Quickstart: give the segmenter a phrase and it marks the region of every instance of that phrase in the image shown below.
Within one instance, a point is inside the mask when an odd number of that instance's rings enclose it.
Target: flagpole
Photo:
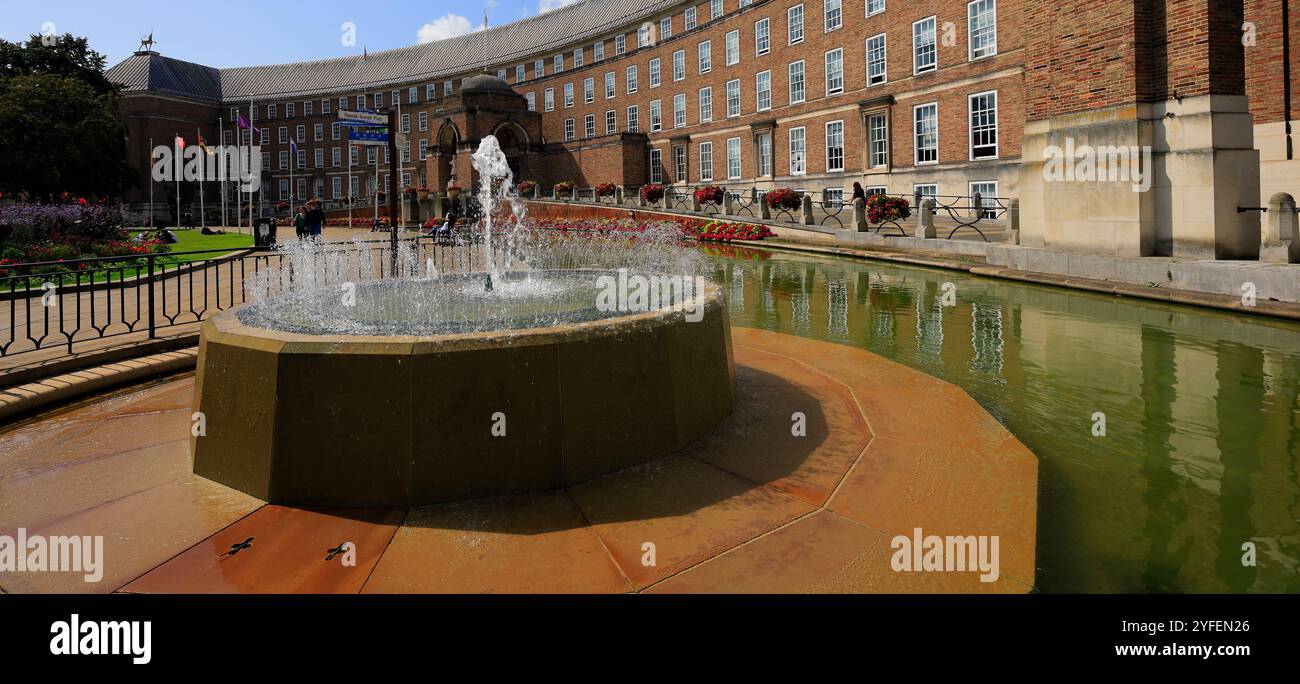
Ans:
[[[176,228],[179,229],[181,220],[181,210],[180,187],[181,168],[183,168],[183,149],[177,145],[181,138],[178,132],[174,140],[174,149],[176,153],[176,162],[174,170],[174,174],[176,179],[176,205],[177,209],[176,216]]]
[[[206,166],[207,162],[207,155],[206,146],[203,142],[201,132],[196,126],[196,138],[200,143],[200,149],[202,153],[200,158],[201,162],[200,166],[201,170],[199,182],[200,208],[201,227],[206,230],[204,188],[207,170]]]
[[[217,174],[221,189],[222,217],[221,224],[223,229],[228,226],[227,206],[227,175],[225,167],[224,140],[224,126],[223,119],[219,114],[218,118],[219,128],[219,145],[223,148],[222,153],[218,159],[218,172]]]
[[[352,170],[351,153],[352,147],[349,136],[351,127],[346,127],[345,134],[345,140],[347,153],[348,165],[347,195],[348,201],[348,227],[353,228],[353,205],[355,198],[352,189],[351,180],[352,182]]]
[[[249,176],[256,172],[260,177],[261,167],[256,162],[261,160],[254,160],[252,153],[252,138],[255,131],[254,123],[255,119],[254,110],[254,103],[250,94],[249,133],[250,131],[249,156]],[[253,186],[249,188],[249,220],[250,234],[253,234],[253,206],[255,190]]]
[[[154,202],[154,181],[152,177],[152,168],[155,162],[154,157],[154,151],[153,138],[149,137],[150,163],[150,168],[148,172],[149,180],[149,204],[150,208],[149,225],[150,230],[154,229],[154,213],[155,209]]]

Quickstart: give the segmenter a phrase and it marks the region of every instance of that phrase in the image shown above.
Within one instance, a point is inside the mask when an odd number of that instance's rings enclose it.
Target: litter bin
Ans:
[[[254,245],[257,247],[270,247],[276,245],[276,226],[275,219],[271,218],[258,218],[254,220]]]

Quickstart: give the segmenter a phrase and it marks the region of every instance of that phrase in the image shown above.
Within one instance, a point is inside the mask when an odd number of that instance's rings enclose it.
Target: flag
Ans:
[[[210,155],[213,153],[208,148],[200,132],[198,136],[197,145],[202,149],[205,154]]]
[[[257,128],[251,125],[251,124],[244,114],[240,113],[238,116],[237,122],[238,128],[250,130],[260,135],[261,131]]]
[[[298,148],[295,140],[292,137],[290,140],[290,147],[291,155],[296,159],[297,154],[298,152]]]
[[[175,145],[178,150],[183,150],[185,146],[185,139],[178,134],[175,139]]]

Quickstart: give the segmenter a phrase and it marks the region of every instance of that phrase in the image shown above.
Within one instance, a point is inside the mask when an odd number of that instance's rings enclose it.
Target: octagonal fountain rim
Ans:
[[[608,336],[616,332],[632,332],[686,322],[685,317],[698,306],[706,319],[708,312],[726,306],[726,290],[715,282],[704,280],[702,288],[690,298],[675,306],[643,311],[631,311],[588,321],[568,322],[547,326],[478,331],[461,331],[440,333],[383,335],[335,333],[304,333],[248,324],[239,318],[240,312],[257,304],[246,303],[226,310],[204,321],[202,332],[215,331],[227,338],[231,336],[254,338],[291,347],[305,345],[313,351],[320,351],[319,344],[334,347],[346,346],[353,351],[371,350],[377,352],[408,346],[435,346],[446,351],[467,350],[518,345],[543,345],[559,340],[569,341]]]

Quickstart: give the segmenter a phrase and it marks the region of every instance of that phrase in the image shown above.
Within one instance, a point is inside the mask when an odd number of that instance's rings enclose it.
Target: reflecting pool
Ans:
[[[963,387],[1040,457],[1038,587],[1046,592],[1300,592],[1300,324],[970,276],[964,273],[858,260],[797,255],[729,247],[705,247],[729,291],[732,323],[861,347]],[[1243,544],[1254,543],[1258,564],[1245,567]],[[1095,436],[1100,414],[1104,415],[1105,436]]]

